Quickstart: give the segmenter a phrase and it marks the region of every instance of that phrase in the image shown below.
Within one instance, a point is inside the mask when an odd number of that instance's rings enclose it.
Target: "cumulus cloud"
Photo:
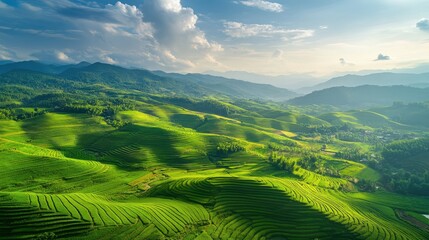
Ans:
[[[48,63],[70,63],[75,62],[73,59],[68,56],[65,52],[59,51],[50,51],[46,50],[48,51],[42,51],[36,52],[31,55],[32,56],[41,61]]]
[[[421,18],[423,19],[419,20],[416,24],[416,27],[423,31],[429,31],[429,19]]]
[[[182,6],[181,0],[147,0],[139,7],[118,1],[114,4],[101,5],[97,3],[84,1],[52,0],[37,1],[23,0],[13,10],[9,10],[2,15],[0,30],[1,38],[0,43],[7,47],[12,46],[13,50],[28,58],[36,58],[42,61],[55,62],[91,61],[90,62],[100,61],[128,66],[170,70],[186,70],[206,65],[210,62],[216,61],[216,53],[223,50],[221,45],[208,39],[205,34],[197,25],[198,18],[193,9]],[[27,39],[31,39],[30,43]]]
[[[314,35],[314,30],[306,29],[289,29],[281,27],[277,27],[269,24],[246,24],[238,22],[225,22],[224,25],[224,33],[229,36],[235,38],[258,37],[262,37],[266,38],[273,37],[278,37],[284,40],[296,40],[311,37]]]
[[[245,1],[236,1],[236,3],[239,3],[246,6],[253,7],[266,11],[275,12],[283,12],[283,7],[281,4],[273,2],[262,0],[247,0]]]
[[[374,61],[386,61],[391,59],[390,56],[385,55],[384,56],[381,52]]]

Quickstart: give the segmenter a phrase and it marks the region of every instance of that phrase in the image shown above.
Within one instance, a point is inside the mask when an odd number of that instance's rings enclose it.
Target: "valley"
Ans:
[[[10,73],[0,74],[0,87],[3,92],[0,113],[0,239],[293,239],[428,239],[427,222],[422,220],[429,209],[428,136],[425,121],[412,121],[397,112],[410,108],[426,109],[426,105],[396,104],[391,107],[315,113],[312,107],[287,105],[283,102],[266,99],[234,97],[227,94],[215,97],[210,91],[199,97],[179,92],[172,94],[157,86],[170,79],[154,79],[150,73],[142,80],[129,76],[127,85],[121,80],[130,75],[129,70],[104,66],[108,70],[101,70],[99,65],[85,70],[85,81],[73,74],[34,73],[23,71],[14,71],[14,83],[3,80],[11,78]],[[155,82],[142,89],[139,81]],[[416,224],[411,224],[405,216],[412,216]],[[53,81],[62,82],[61,86],[49,84]]]

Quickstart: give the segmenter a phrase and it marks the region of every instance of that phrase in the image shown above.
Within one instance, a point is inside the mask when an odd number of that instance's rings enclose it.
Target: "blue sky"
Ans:
[[[38,60],[51,63],[73,63],[83,61],[99,61],[126,66],[184,72],[227,71],[244,71],[272,75],[306,74],[316,76],[329,76],[344,72],[409,68],[429,62],[429,1],[425,0],[124,0],[120,1],[102,0],[94,1],[72,0],[0,0],[0,60]]]

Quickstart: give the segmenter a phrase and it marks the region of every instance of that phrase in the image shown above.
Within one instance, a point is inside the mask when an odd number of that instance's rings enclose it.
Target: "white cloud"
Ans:
[[[181,65],[187,68],[196,66],[199,62],[204,61],[206,55],[209,54],[214,58],[213,54],[223,50],[222,46],[218,43],[208,40],[204,32],[197,27],[198,16],[194,13],[193,9],[182,6],[180,0],[148,0],[143,3],[142,10],[145,16],[145,20],[151,24],[155,30],[154,37],[157,41],[160,52],[163,52],[164,59],[172,61],[173,65]]]
[[[429,19],[421,18],[423,19],[419,20],[416,24],[416,27],[423,31],[429,31]]]
[[[253,7],[266,11],[277,12],[283,12],[283,7],[281,4],[263,0],[248,0],[244,1],[240,1],[237,3],[240,3],[246,6]]]
[[[63,62],[71,62],[71,60],[69,56],[63,52],[60,51],[56,53],[56,55],[57,59]]]
[[[114,5],[107,5],[106,8],[117,21],[116,23],[104,23],[104,29],[112,33],[119,34],[127,36],[134,36],[142,38],[151,38],[153,34],[154,30],[150,24],[143,21],[143,13],[135,6],[129,5],[118,2]]]
[[[71,62],[84,60],[91,62],[99,61],[127,66],[169,70],[193,71],[217,62],[217,54],[223,51],[222,45],[207,38],[205,33],[197,25],[198,18],[193,9],[182,5],[180,0],[147,0],[139,7],[118,1],[114,4],[103,5],[86,3],[82,1],[55,0],[45,0],[41,1],[23,1],[7,15],[2,15],[2,21],[11,23],[0,27],[0,33],[8,38],[2,38],[2,44],[11,48],[25,58],[36,58],[42,61],[53,63]],[[5,51],[0,51],[1,57],[6,59]],[[23,40],[32,39],[31,44]],[[0,7],[7,5],[0,1]]]
[[[104,61],[103,62],[110,64],[116,64],[117,62],[112,58],[108,56],[103,56],[100,58]]]
[[[28,3],[21,3],[21,6],[26,9],[30,11],[36,12],[41,11],[43,10],[40,8],[35,6]]]
[[[172,12],[179,13],[182,9],[181,1],[179,0],[157,0],[158,2],[156,6],[163,10],[170,12]]]
[[[48,63],[70,63],[75,62],[72,58],[67,55],[64,51],[60,51],[54,50],[55,51],[49,50],[43,50],[45,51],[41,51],[33,53],[31,56],[35,58],[40,61]]]
[[[314,30],[304,29],[289,29],[281,27],[277,27],[269,24],[247,24],[236,22],[226,22],[224,25],[224,33],[231,37],[235,38],[258,37],[262,37],[266,38],[273,37],[279,37],[283,40],[296,40],[311,37],[314,35]]]

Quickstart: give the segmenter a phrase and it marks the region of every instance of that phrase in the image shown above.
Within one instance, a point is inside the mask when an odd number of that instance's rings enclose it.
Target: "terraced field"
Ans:
[[[201,113],[166,105],[146,106],[145,111],[126,111],[116,113],[115,118],[130,124],[117,128],[107,125],[102,118],[81,114],[49,113],[39,117],[22,121],[1,120],[0,141],[0,239],[123,239],[429,239],[429,234],[399,219],[395,214],[396,209],[414,212],[423,212],[429,208],[429,199],[416,197],[412,199],[419,205],[410,204],[407,197],[391,193],[359,193],[353,183],[344,178],[324,176],[303,168],[296,169],[293,174],[274,168],[267,162],[268,142],[296,141],[300,145],[308,144],[276,133],[276,124],[269,126],[264,117],[254,118],[255,122],[242,123],[236,119]],[[363,164],[341,160],[334,160],[328,163],[341,170],[343,175],[378,180],[377,172]],[[224,155],[216,155],[219,142],[238,142],[244,150]],[[279,115],[277,120],[285,124],[297,124],[300,120],[291,116]],[[318,122],[309,116],[306,121]],[[252,124],[259,125],[253,129]]]
[[[282,191],[270,187],[255,180],[228,177],[216,177],[214,178],[190,180],[186,179],[181,179],[174,182],[169,182],[159,186],[149,192],[149,196],[155,195],[178,196],[210,207],[213,212],[212,222],[215,226],[210,234],[215,239],[286,239],[290,238],[297,239],[325,239],[329,238],[342,239],[349,239],[357,236],[350,232],[341,224],[328,220],[325,215],[299,202],[293,200]]]

